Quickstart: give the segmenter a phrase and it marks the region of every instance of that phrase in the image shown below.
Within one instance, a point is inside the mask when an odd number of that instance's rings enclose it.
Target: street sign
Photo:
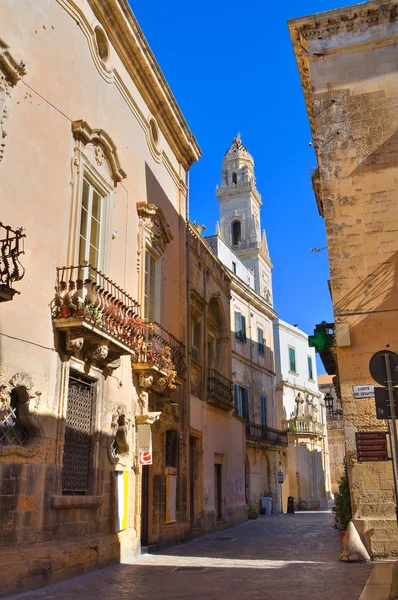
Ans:
[[[392,386],[398,386],[398,355],[394,352],[387,350],[382,350],[375,353],[370,360],[369,366],[370,374],[376,382],[383,386],[387,386],[386,360],[385,356],[388,355],[390,360]]]
[[[357,385],[352,386],[353,396],[353,397],[357,399],[362,398],[373,397],[374,395],[374,385]]]
[[[386,432],[356,432],[356,436],[357,458],[358,462],[375,462],[388,461],[389,459],[387,449],[386,436]]]
[[[281,471],[279,471],[278,474],[278,482],[279,484],[283,484],[284,482],[284,473]]]
[[[374,391],[375,391],[376,417],[378,419],[391,419],[391,407],[390,409],[388,390],[387,388],[383,388],[375,387]],[[395,409],[395,415],[398,415],[398,388],[393,388],[394,399]]]

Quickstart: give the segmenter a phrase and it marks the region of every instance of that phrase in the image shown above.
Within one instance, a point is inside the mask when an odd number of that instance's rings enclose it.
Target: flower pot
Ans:
[[[342,545],[345,536],[346,530],[338,530],[338,533],[340,538],[340,542]]]
[[[63,318],[69,318],[71,315],[71,309],[67,306],[62,306],[60,309],[60,317]]]
[[[258,517],[258,512],[256,511],[248,511],[247,514],[247,518],[250,519],[257,519]]]

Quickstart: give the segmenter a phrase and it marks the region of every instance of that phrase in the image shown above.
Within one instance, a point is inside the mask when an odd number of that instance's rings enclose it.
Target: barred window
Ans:
[[[79,375],[71,375],[69,379],[68,400],[67,407],[65,437],[63,457],[63,494],[86,494],[89,490],[89,480],[93,425],[94,405],[94,391],[95,385],[93,381]]]
[[[172,429],[166,430],[166,440],[165,463],[167,467],[177,468],[178,448],[178,444],[177,431]]]
[[[4,418],[0,422],[0,446],[9,446],[14,445],[25,446],[29,439],[29,434],[27,429],[25,428],[20,419],[20,405],[18,393],[14,388],[11,393],[10,405]]]

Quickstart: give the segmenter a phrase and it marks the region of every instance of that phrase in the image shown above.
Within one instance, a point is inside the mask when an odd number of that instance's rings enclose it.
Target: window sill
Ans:
[[[294,371],[290,371],[289,369],[289,374],[291,374],[295,376],[296,376],[300,375],[296,372]]]
[[[103,504],[103,500],[102,496],[61,495],[62,496],[51,496],[50,500],[50,504],[51,508],[55,509],[63,509],[86,508],[98,508]]]

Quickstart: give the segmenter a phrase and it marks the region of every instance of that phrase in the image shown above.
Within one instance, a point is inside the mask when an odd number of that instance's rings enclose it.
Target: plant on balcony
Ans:
[[[147,354],[148,362],[150,362],[158,365],[164,375],[158,379],[158,386],[167,390],[171,391],[176,389],[177,372],[173,361],[171,357],[171,348],[166,345],[159,348],[154,347],[154,343],[149,342],[148,346],[149,348]]]
[[[259,514],[257,508],[255,504],[250,501],[247,504],[247,515],[248,519],[257,519]]]
[[[336,495],[335,500],[335,505],[332,509],[334,516],[334,527],[340,531],[345,531],[352,517],[350,491],[346,457],[344,458],[344,471],[339,482],[339,491]]]

